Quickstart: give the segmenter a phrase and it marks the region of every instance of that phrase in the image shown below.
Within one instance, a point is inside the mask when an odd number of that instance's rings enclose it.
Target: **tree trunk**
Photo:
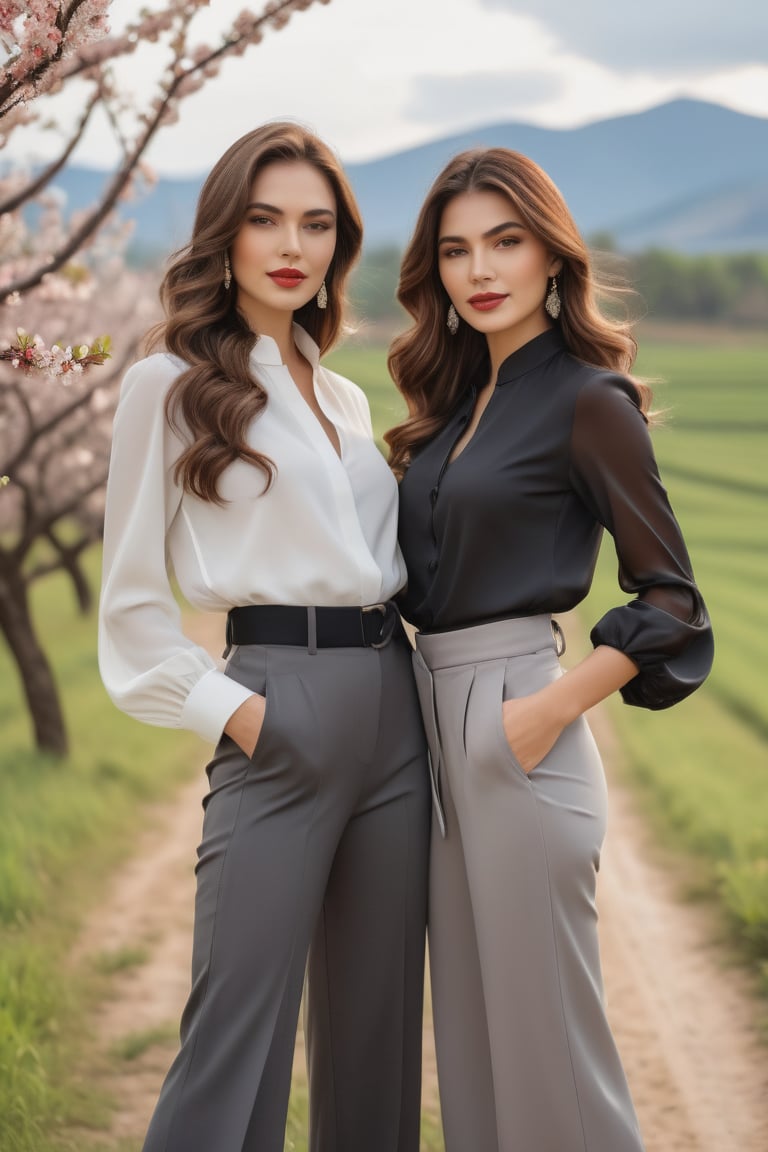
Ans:
[[[49,662],[38,640],[30,612],[27,587],[21,573],[4,563],[0,569],[0,627],[17,666],[34,730],[37,749],[63,756],[68,753],[68,740],[57,687]]]
[[[70,578],[72,582],[80,615],[85,616],[89,615],[93,607],[93,594],[87,578],[79,563],[79,551],[71,550],[63,550],[61,557],[62,567]]]

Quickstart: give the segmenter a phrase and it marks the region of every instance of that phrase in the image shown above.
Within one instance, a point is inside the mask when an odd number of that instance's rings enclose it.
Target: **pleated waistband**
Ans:
[[[557,639],[563,637],[559,627],[547,613],[535,616],[505,619],[450,631],[428,634],[417,633],[415,637],[416,646],[427,667],[432,670],[523,655],[550,648],[561,653],[563,646]]]

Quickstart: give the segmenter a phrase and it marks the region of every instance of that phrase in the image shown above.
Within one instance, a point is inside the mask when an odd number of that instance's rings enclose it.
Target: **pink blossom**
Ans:
[[[64,377],[71,373],[77,375],[90,366],[102,364],[110,357],[110,343],[108,338],[99,338],[90,345],[81,344],[73,348],[70,344],[63,347],[55,342],[49,349],[39,335],[30,336],[21,328],[17,328],[17,343],[0,351],[0,360],[8,361],[13,368],[22,368],[27,372],[35,371],[49,377]]]
[[[254,13],[245,8],[238,16],[232,24],[232,30],[235,35],[240,36],[248,36],[253,30],[253,26],[256,20]]]
[[[155,175],[143,165],[142,155],[159,127],[178,119],[180,102],[201,89],[218,71],[224,58],[243,55],[251,45],[259,43],[268,27],[281,28],[293,12],[308,8],[315,0],[273,0],[258,12],[243,8],[217,47],[191,43],[190,34],[195,12],[208,5],[206,0],[146,0],[147,7],[113,36],[107,34],[108,0],[78,0],[73,13],[73,0],[0,0],[0,37],[11,46],[11,56],[2,72],[6,103],[0,103],[0,147],[17,127],[40,117],[38,97],[59,91],[74,76],[101,101],[127,159],[116,185],[129,197],[138,178],[151,185]],[[29,316],[30,293],[42,303],[60,305],[93,299],[95,281],[90,269],[106,269],[113,259],[110,249],[123,250],[128,226],[114,220],[114,200],[105,203],[106,225],[100,212],[68,213],[60,199],[35,197],[44,207],[33,230],[27,227],[21,209],[8,210],[0,218],[0,300],[12,306],[21,302],[17,286],[23,286],[25,315]],[[168,51],[164,71],[149,78],[142,94],[143,106],[137,106],[136,97],[117,88],[119,73],[106,69],[110,62],[134,52],[137,45],[147,41],[162,41]],[[0,201],[22,195],[30,179],[30,173],[16,173],[0,180]],[[68,244],[83,229],[82,250],[88,254],[76,264]],[[72,12],[70,22],[60,20],[61,13]],[[98,228],[104,240],[94,243]],[[75,364],[76,356],[60,363]],[[48,357],[60,354],[46,349]]]
[[[205,81],[204,75],[186,75],[177,86],[175,92],[176,97],[180,99],[187,97],[200,89],[204,85]]]

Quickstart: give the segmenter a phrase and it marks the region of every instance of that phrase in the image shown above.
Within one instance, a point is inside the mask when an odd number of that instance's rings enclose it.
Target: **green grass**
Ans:
[[[292,1086],[285,1137],[284,1152],[307,1152],[308,1146],[307,1128],[308,1108],[308,1095],[306,1083],[294,1083]]]
[[[661,468],[690,550],[696,574],[712,615],[716,639],[716,661],[711,677],[698,694],[671,711],[649,719],[631,708],[616,708],[616,718],[634,778],[641,783],[665,839],[694,854],[704,868],[703,883],[722,900],[736,935],[760,970],[768,963],[768,708],[764,638],[768,627],[768,520],[766,516],[768,436],[768,344],[764,336],[726,347],[649,345],[640,357],[639,370],[666,378],[657,390],[660,403],[672,410],[668,426],[654,433]],[[591,619],[615,601],[615,561],[605,557],[584,615]]]
[[[94,966],[97,971],[105,975],[112,975],[119,972],[124,972],[143,965],[149,959],[149,952],[146,947],[138,946],[128,946],[112,951],[104,951],[94,958]]]
[[[66,959],[87,910],[100,895],[107,875],[132,850],[142,807],[152,798],[169,794],[183,777],[203,764],[204,747],[192,736],[149,728],[121,715],[108,700],[99,681],[95,653],[95,619],[78,617],[67,581],[54,576],[35,589],[33,609],[61,686],[73,753],[63,762],[35,753],[16,675],[5,646],[0,647],[0,722],[4,733],[0,753],[0,1025],[0,1147],[5,1152],[58,1152],[72,1147],[66,1134],[72,1125],[96,1126],[106,1117],[104,1100],[79,1075],[79,1060],[88,1040],[88,1011],[104,990],[105,974],[90,966],[72,967]],[[91,579],[98,581],[98,555],[88,557]],[[117,966],[140,960],[124,953]]]
[[[766,433],[745,428],[744,432],[720,431],[713,437],[713,429],[706,430],[703,425],[705,421],[693,428],[685,428],[683,415],[670,414],[668,426],[661,428],[654,433],[658,458],[668,478],[672,468],[700,476],[708,491],[723,482],[729,487],[741,484],[746,490],[756,485],[764,496],[768,496],[768,478],[764,469]]]
[[[284,1152],[307,1152],[308,1147],[307,1132],[308,1100],[306,1084],[302,1082],[294,1082],[291,1092],[284,1148]],[[439,1119],[428,1113],[422,1112],[421,1124],[420,1152],[444,1152],[444,1147]]]
[[[158,1026],[130,1033],[120,1039],[112,1048],[111,1055],[118,1060],[125,1062],[132,1062],[136,1060],[150,1049],[157,1046],[163,1047],[178,1041],[178,1023],[174,1021]]]
[[[642,340],[637,373],[655,379],[655,406],[666,412],[666,421],[652,432],[662,474],[689,547],[697,577],[715,626],[717,656],[711,677],[699,692],[673,709],[652,715],[612,700],[612,710],[625,755],[626,771],[640,792],[660,836],[694,864],[698,890],[719,900],[746,955],[768,975],[768,705],[765,646],[768,629],[768,468],[768,335],[726,334],[721,345],[713,333],[703,332],[700,340],[667,338]],[[390,397],[383,350],[349,348],[338,368],[367,387],[378,437],[403,411]],[[588,628],[611,606],[622,601],[611,540],[604,546],[593,590],[580,612]]]
[[[386,367],[386,349],[350,344],[334,352],[327,360],[328,367],[353,380],[366,392],[370,404],[375,437],[380,441],[384,431],[403,419],[406,414],[406,406],[389,378]]]
[[[661,468],[690,549],[698,579],[707,600],[716,630],[717,656],[710,680],[698,694],[674,710],[649,719],[633,709],[615,708],[616,719],[634,779],[641,784],[657,824],[668,841],[692,853],[702,866],[702,885],[720,898],[736,934],[760,971],[768,970],[768,710],[764,638],[768,624],[768,526],[766,518],[768,425],[768,344],[764,336],[721,347],[648,343],[641,353],[638,371],[666,379],[657,389],[658,404],[668,411],[667,425],[653,433]],[[616,600],[615,561],[607,554],[600,565],[594,593],[583,612],[591,620]]]

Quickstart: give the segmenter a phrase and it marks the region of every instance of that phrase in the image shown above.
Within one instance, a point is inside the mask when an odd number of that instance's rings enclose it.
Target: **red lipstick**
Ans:
[[[286,288],[296,288],[307,276],[296,268],[286,267],[268,273],[269,276],[278,286]]]
[[[468,303],[475,309],[481,311],[489,311],[500,305],[503,301],[507,299],[507,294],[485,293],[479,293],[468,299]]]

